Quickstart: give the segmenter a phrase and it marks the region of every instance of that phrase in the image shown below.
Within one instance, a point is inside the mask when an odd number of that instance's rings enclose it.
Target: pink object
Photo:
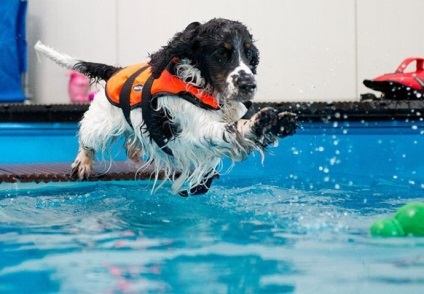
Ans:
[[[97,93],[100,91],[97,90],[92,92],[89,94],[89,101],[92,101]]]
[[[89,93],[90,87],[90,82],[89,78],[82,74],[78,72],[73,70],[68,70],[68,74],[70,77],[68,88],[68,92],[70,97],[71,102],[76,103],[85,103],[90,101]]]

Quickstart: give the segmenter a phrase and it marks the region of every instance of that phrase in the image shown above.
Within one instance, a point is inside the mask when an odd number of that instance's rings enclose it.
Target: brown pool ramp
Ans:
[[[0,183],[9,183],[32,182],[38,183],[78,181],[71,176],[71,162],[53,162],[51,163],[27,163],[5,164],[0,164]],[[117,161],[111,162],[101,161],[95,163],[94,172],[88,181],[142,180],[155,179],[155,174],[152,167],[145,167],[145,162],[136,163],[129,161]],[[163,173],[159,173],[158,178],[163,180]]]

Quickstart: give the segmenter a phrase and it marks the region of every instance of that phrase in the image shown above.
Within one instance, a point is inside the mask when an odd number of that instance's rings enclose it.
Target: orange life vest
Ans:
[[[126,67],[116,72],[106,83],[106,96],[111,103],[116,106],[121,108],[128,123],[131,127],[130,112],[133,108],[141,107],[142,114],[144,123],[152,140],[167,154],[173,155],[172,150],[166,146],[171,137],[164,135],[159,117],[155,115],[156,111],[152,106],[153,100],[158,97],[166,95],[175,95],[205,109],[216,110],[220,109],[219,105],[214,97],[210,95],[198,88],[183,81],[171,73],[172,68],[175,64],[172,60],[167,68],[161,73],[159,78],[155,79],[151,72],[151,66],[146,63],[142,63]]]
[[[141,91],[150,77],[152,77],[150,64],[145,63],[141,63],[130,66],[124,68],[115,73],[106,83],[106,95],[108,99],[113,105],[121,107],[123,96],[127,95],[128,97],[124,97],[128,102],[131,109],[142,106],[141,105],[145,91]],[[208,109],[219,109],[219,106],[215,98],[198,88],[188,84],[170,73],[168,69],[165,69],[158,79],[153,79],[149,91],[152,98],[156,98],[160,96],[169,95],[177,95],[183,97],[187,97],[187,100],[201,107]],[[129,89],[124,94],[121,90],[126,87]]]

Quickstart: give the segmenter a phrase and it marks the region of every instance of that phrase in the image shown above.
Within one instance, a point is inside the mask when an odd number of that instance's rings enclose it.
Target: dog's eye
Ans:
[[[217,50],[216,50],[213,55],[215,59],[218,63],[223,63],[227,61],[231,55],[231,50],[225,48],[221,48]]]
[[[248,61],[250,62],[253,58],[253,54],[254,54],[252,50],[250,49],[246,49],[245,51],[245,55]]]

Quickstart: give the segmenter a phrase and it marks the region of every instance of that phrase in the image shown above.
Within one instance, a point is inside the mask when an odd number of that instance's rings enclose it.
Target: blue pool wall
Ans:
[[[238,177],[248,178],[254,181],[278,182],[282,180],[293,185],[301,184],[307,187],[321,184],[337,188],[343,185],[368,184],[370,181],[384,184],[385,180],[394,179],[404,185],[420,188],[424,188],[424,135],[424,122],[391,121],[387,122],[348,122],[316,123],[302,123],[296,135],[279,140],[279,147],[268,149],[263,162],[259,153],[255,152],[247,161],[236,164],[228,174],[224,173],[230,165],[230,161],[225,161],[222,171],[224,174],[223,179],[237,181]],[[0,127],[0,163],[67,162],[72,162],[78,148],[78,123],[2,123]],[[125,153],[122,149],[123,142],[119,142],[110,153],[114,160],[125,160]]]
[[[263,180],[267,182],[274,182],[279,185],[283,183],[292,187],[314,188],[318,185],[334,189],[341,189],[347,185],[385,185],[389,183],[420,189],[424,189],[424,135],[423,122],[415,123],[395,121],[389,122],[358,122],[304,123],[296,135],[280,140],[278,148],[268,150],[272,153],[267,155],[262,166],[259,156],[249,158],[249,161],[236,164],[237,175],[242,174],[255,180]]]
[[[0,126],[0,144],[1,153],[0,162],[5,163],[22,163],[55,162],[72,161],[78,149],[78,140],[77,135],[78,127],[78,123],[2,123]]]

